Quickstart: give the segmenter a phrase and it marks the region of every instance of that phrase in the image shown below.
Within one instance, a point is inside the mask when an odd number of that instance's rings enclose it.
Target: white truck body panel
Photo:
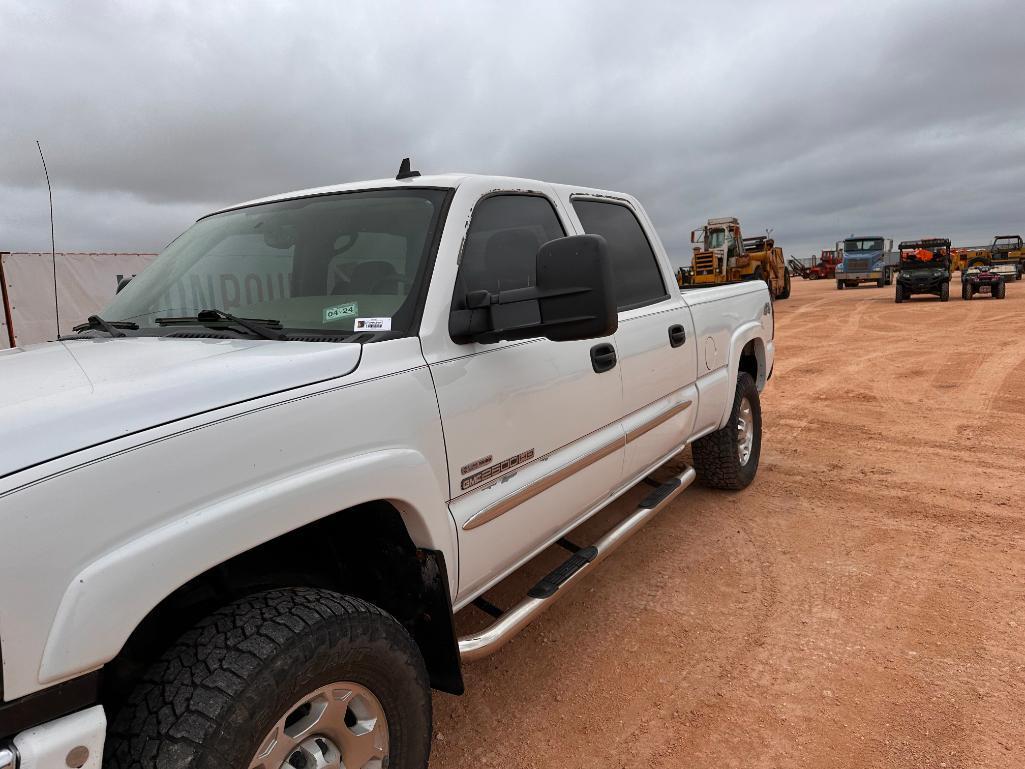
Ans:
[[[448,567],[451,602],[457,610],[624,491],[639,477],[696,438],[723,425],[731,408],[741,352],[750,341],[759,361],[758,387],[763,388],[773,363],[771,303],[763,282],[678,292],[666,252],[639,202],[622,194],[499,177],[439,176],[362,183],[278,196],[282,200],[304,195],[406,186],[454,188],[416,335],[361,345],[290,341],[141,338],[82,340],[0,352],[0,403],[11,403],[0,414],[0,539],[18,544],[0,559],[0,646],[5,701],[98,668],[113,658],[147,613],[185,582],[234,556],[316,520],[369,500],[389,500],[398,510],[415,545],[442,552]],[[552,203],[568,235],[584,233],[571,204],[575,196],[620,202],[634,210],[657,257],[666,291],[665,300],[620,313],[618,331],[607,339],[456,344],[447,325],[463,243],[477,202],[493,192],[542,194]],[[490,456],[495,463],[531,451],[531,462],[470,489],[462,490],[463,468]],[[620,364],[604,374],[593,372],[588,350],[603,340],[615,346]],[[686,344],[672,349],[667,330],[678,324],[686,330]],[[566,476],[537,494],[538,483],[557,470]],[[474,525],[496,509],[513,504],[506,512]]]

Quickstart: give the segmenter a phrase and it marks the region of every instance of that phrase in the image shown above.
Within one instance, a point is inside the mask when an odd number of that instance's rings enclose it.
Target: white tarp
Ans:
[[[56,278],[60,325],[57,329],[54,295],[53,259],[49,253],[9,253],[0,256],[15,344],[19,346],[54,339],[59,334],[70,334],[73,326],[83,322],[88,316],[99,312],[114,296],[120,278],[136,275],[155,258],[156,254],[120,253],[56,253]],[[4,323],[0,347],[7,347],[10,331]]]

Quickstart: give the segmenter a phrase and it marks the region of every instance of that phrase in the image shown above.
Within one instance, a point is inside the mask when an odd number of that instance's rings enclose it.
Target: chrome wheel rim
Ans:
[[[305,696],[294,704],[267,733],[249,764],[249,769],[387,769],[389,749],[388,727],[384,710],[376,696],[367,688],[351,682],[336,682],[323,687]]]
[[[746,466],[750,458],[754,441],[754,424],[752,407],[748,398],[744,397],[741,402],[737,419],[737,441],[739,462],[741,466]]]

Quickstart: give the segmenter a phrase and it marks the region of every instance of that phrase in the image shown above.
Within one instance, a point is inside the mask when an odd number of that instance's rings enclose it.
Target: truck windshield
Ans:
[[[128,284],[100,314],[107,321],[134,321],[144,335],[180,333],[182,328],[162,325],[156,321],[170,316],[189,317],[206,310],[217,310],[241,317],[277,320],[284,332],[312,332],[319,336],[347,336],[363,330],[385,332],[380,338],[410,333],[447,190],[406,188],[325,195],[277,202],[238,209],[204,218],[176,239],[146,270]]]
[[[709,250],[722,247],[725,241],[725,230],[721,229],[710,229],[706,231],[705,244],[705,249]]]
[[[883,239],[854,239],[854,240],[844,240],[844,250],[848,253],[852,252],[879,251],[883,249]]]

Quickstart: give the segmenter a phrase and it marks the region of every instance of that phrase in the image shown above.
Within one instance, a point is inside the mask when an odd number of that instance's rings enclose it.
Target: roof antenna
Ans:
[[[401,161],[400,168],[396,176],[396,180],[403,180],[403,179],[419,177],[421,175],[419,171],[411,170],[410,162],[410,158],[406,157]]]
[[[53,272],[54,303],[57,335],[60,336],[60,328],[59,307],[57,289],[54,226],[53,210],[52,189],[45,160],[40,142],[36,140],[37,147],[42,163],[47,184],[49,197],[50,222],[51,236],[51,252]]]

